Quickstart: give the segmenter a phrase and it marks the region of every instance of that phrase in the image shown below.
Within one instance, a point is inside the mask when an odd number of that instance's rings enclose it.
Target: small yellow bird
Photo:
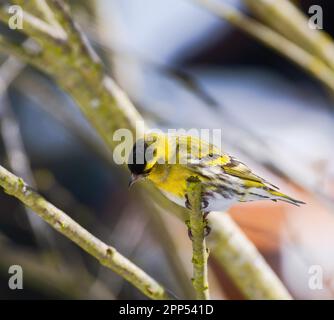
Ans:
[[[305,203],[292,198],[278,191],[278,188],[255,174],[244,164],[228,154],[222,152],[215,146],[193,136],[150,133],[145,135],[144,139],[139,139],[134,145],[129,158],[128,167],[131,172],[130,186],[143,178],[149,179],[166,196],[171,200],[181,206],[188,207],[186,194],[187,190],[187,179],[192,176],[198,177],[202,184],[203,193],[202,198],[203,208],[207,212],[228,209],[233,203],[260,200],[284,201],[298,206]]]

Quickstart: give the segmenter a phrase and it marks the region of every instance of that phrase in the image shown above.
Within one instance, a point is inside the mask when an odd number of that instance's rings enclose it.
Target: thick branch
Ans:
[[[33,190],[21,179],[11,173],[4,168],[0,166],[0,185],[6,193],[15,197],[21,201],[28,207],[38,214],[41,218],[59,232],[75,243],[88,253],[93,256],[103,265],[109,268],[130,282],[147,296],[153,299],[168,299],[169,297],[164,288],[142,270],[120,254],[116,249],[104,243],[95,237],[68,216],[63,212],[54,206]]]
[[[206,300],[210,299],[209,292],[207,260],[208,260],[208,250],[206,246],[205,235],[205,223],[201,209],[202,197],[202,189],[200,180],[195,177],[190,177],[188,180],[187,194],[190,207],[191,207],[189,217],[189,228],[191,233],[193,252],[192,260],[193,266],[193,284],[196,291],[196,295],[197,299]]]
[[[35,66],[40,64],[44,62],[43,61],[40,57],[38,53],[31,52],[31,47],[34,45],[38,46],[35,42],[35,45],[30,39],[20,44],[15,43],[4,37],[4,36],[0,35],[0,43],[1,51],[6,54],[12,56],[16,57],[23,61],[31,64]]]

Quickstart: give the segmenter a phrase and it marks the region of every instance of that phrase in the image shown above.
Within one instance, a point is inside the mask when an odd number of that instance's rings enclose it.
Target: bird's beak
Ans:
[[[144,177],[145,176],[141,175],[134,174],[132,172],[128,187],[130,188],[130,187],[138,181],[144,178]]]

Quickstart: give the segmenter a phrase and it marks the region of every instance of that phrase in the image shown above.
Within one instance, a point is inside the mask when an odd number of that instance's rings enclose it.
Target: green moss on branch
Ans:
[[[193,253],[192,257],[193,269],[193,284],[196,291],[196,295],[197,299],[206,300],[210,299],[209,293],[208,274],[207,262],[208,260],[208,250],[206,246],[205,235],[205,228],[206,226],[201,208],[202,204],[202,188],[200,180],[195,177],[190,177],[187,182],[188,183],[187,190],[187,197],[190,205],[189,220],[189,227],[192,239],[192,243]]]

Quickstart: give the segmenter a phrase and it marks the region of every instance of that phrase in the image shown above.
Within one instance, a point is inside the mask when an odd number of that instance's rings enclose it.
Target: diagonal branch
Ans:
[[[9,265],[21,265],[24,269],[24,283],[47,294],[52,294],[55,298],[64,299],[103,299],[114,300],[115,296],[106,285],[106,284],[87,273],[83,273],[85,269],[74,266],[65,263],[61,273],[58,268],[53,263],[46,263],[45,259],[45,255],[31,252],[30,250],[20,246],[14,245],[8,241],[1,233],[0,235],[0,249],[1,253],[0,266],[0,275],[7,274]]]
[[[334,70],[334,62],[333,58],[334,54],[334,45],[333,40],[329,34],[322,30],[310,28],[308,19],[296,6],[292,1],[286,0],[275,1],[259,0],[243,0],[246,4],[260,19],[287,38],[314,55],[317,56],[325,62]]]
[[[56,28],[48,23],[33,15],[26,11],[24,13],[24,27],[23,31],[29,36],[47,39],[49,41],[54,41],[55,43],[65,41],[67,37],[65,32],[61,28]],[[0,4],[0,17],[3,22],[7,25],[11,16],[8,10],[8,5],[4,4]]]
[[[1,35],[0,36],[0,43],[1,51],[7,55],[16,57],[23,61],[35,66],[39,65],[44,62],[41,58],[38,46],[39,45],[33,41],[35,40],[29,39],[20,44],[16,43]]]
[[[91,234],[59,209],[54,206],[27,185],[22,179],[17,177],[1,166],[0,167],[0,185],[6,193],[17,198],[41,217],[45,221],[56,230],[65,236],[98,260],[103,265],[109,268],[130,282],[147,296],[153,299],[168,299],[169,297],[164,288],[142,270],[135,265],[123,256],[114,248],[106,244]]]
[[[333,92],[334,92],[334,72],[322,59],[315,56],[297,45],[272,29],[254,19],[248,17],[233,7],[225,3],[214,1],[216,0],[191,0],[199,4],[209,11],[225,20],[253,37],[265,45],[273,49],[293,62],[311,74]]]
[[[210,224],[214,226],[208,240],[211,251],[215,253],[214,257],[218,263],[234,281],[236,285],[245,296],[246,298],[256,300],[271,299],[290,300],[291,296],[278,277],[268,265],[264,259],[259,253],[254,245],[247,238],[228,214],[220,212],[210,212],[209,217]]]

